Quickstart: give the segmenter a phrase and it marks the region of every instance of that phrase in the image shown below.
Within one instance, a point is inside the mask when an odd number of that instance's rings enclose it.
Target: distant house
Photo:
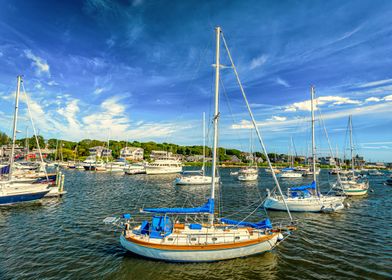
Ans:
[[[230,157],[230,161],[229,159],[228,162],[239,163],[242,161],[235,155],[228,156]]]
[[[100,157],[111,157],[112,155],[112,150],[102,146],[97,146],[89,149],[90,156],[94,156],[99,158]]]
[[[11,154],[12,145],[4,145],[0,147],[0,157],[4,158],[9,159],[9,158]],[[15,145],[14,154],[15,154],[15,158],[19,158],[24,156],[24,148],[17,145]]]
[[[319,160],[320,164],[325,165],[336,165],[336,161],[335,158],[331,157],[323,157],[319,158]]]
[[[143,148],[135,147],[126,147],[120,150],[120,158],[133,161],[139,161],[143,160],[144,156],[144,150]]]
[[[189,162],[199,162],[203,161],[203,155],[192,155],[194,156],[190,156],[186,157],[186,161]]]

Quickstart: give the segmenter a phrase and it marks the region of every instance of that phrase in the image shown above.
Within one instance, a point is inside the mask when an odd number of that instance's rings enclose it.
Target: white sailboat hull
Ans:
[[[288,207],[290,211],[297,212],[320,212],[324,210],[322,209],[329,208],[338,208],[343,202],[345,198],[340,196],[323,196],[319,199],[315,197],[307,198],[286,198],[286,202]],[[267,209],[283,211],[286,211],[286,207],[282,199],[278,199],[274,197],[269,196],[264,203],[264,207]]]
[[[241,181],[254,181],[258,179],[258,174],[242,174],[238,176],[238,180]]]
[[[194,175],[192,176],[187,176],[181,177],[176,179],[175,182],[178,185],[198,185],[211,184],[212,180],[212,177],[210,176]],[[215,183],[219,183],[219,177],[216,177],[215,179]]]
[[[292,172],[283,172],[281,173],[276,175],[277,177],[282,178],[301,178],[303,177],[302,173]]]
[[[134,243],[129,241],[122,234],[120,238],[121,245],[126,249],[138,255],[149,258],[172,262],[210,262],[231,259],[264,253],[271,250],[278,243],[278,234],[266,241],[247,246],[233,248],[210,250],[205,245],[205,250],[171,250],[152,248]]]

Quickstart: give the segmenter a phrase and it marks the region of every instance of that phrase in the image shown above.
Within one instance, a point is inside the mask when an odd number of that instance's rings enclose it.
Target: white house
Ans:
[[[133,147],[126,147],[120,150],[120,158],[127,159],[125,160],[139,161],[143,160],[144,154],[144,150],[143,148]]]

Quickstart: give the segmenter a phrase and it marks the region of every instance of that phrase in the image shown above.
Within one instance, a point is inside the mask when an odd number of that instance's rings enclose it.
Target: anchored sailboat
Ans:
[[[333,187],[341,193],[348,196],[359,196],[366,195],[368,191],[369,185],[368,181],[360,177],[356,176],[355,171],[354,147],[353,142],[352,129],[353,131],[352,124],[352,117],[350,114],[348,126],[350,134],[350,142],[351,164],[351,172],[344,177],[339,170],[338,173],[338,182]]]
[[[0,181],[0,205],[12,204],[17,203],[36,200],[43,198],[50,190],[48,184],[18,183],[13,180],[14,161],[15,153],[15,147],[17,128],[18,115],[19,103],[20,89],[22,81],[22,77],[18,75],[17,80],[17,88],[15,98],[15,107],[13,125],[12,147],[11,149],[10,162],[8,172],[8,181]]]
[[[268,196],[264,204],[265,209],[280,210],[285,210],[287,204],[290,211],[309,212],[334,211],[339,210],[344,208],[343,202],[345,198],[344,196],[338,196],[330,194],[325,195],[321,194],[317,184],[316,172],[312,172],[313,177],[313,181],[311,184],[302,186],[289,188],[286,195],[277,194],[276,191],[268,192]],[[315,134],[314,121],[315,123],[314,110],[314,88],[312,85],[311,90],[311,106],[312,140],[312,170],[316,170],[316,157]]]
[[[207,185],[211,183],[212,181],[212,176],[207,176],[205,173],[205,156],[206,150],[205,152],[206,145],[205,141],[206,137],[205,128],[205,113],[203,113],[203,159],[202,168],[201,170],[191,171],[184,171],[182,175],[178,178],[176,178],[175,183],[175,184],[180,185]],[[219,177],[215,177],[215,183],[219,183]]]
[[[203,206],[190,208],[152,208],[142,209],[142,213],[150,213],[154,214],[151,221],[145,221],[132,228],[131,214],[122,215],[127,220],[120,241],[123,247],[132,252],[145,257],[167,261],[178,262],[195,262],[216,261],[241,257],[262,253],[272,249],[289,234],[292,227],[274,227],[269,219],[256,222],[237,221],[223,218],[215,218],[215,186],[217,163],[219,104],[220,48],[221,37],[228,53],[233,69],[238,81],[248,109],[264,152],[271,167],[265,148],[240,82],[233,62],[221,29],[216,27],[216,53],[215,74],[215,102],[213,123],[214,133],[212,156],[212,171],[211,194],[208,200]],[[184,217],[197,216],[201,219],[208,216],[208,223],[189,223]],[[171,219],[170,215],[176,215],[176,220]]]

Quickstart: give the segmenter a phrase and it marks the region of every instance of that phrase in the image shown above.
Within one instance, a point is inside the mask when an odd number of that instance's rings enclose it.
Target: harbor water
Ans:
[[[203,263],[175,264],[141,258],[126,251],[120,246],[119,239],[120,232],[102,222],[105,217],[136,211],[143,206],[163,207],[168,206],[201,205],[209,194],[210,186],[173,186],[175,175],[155,176],[140,175],[130,176],[119,174],[99,173],[70,170],[65,172],[65,186],[67,193],[64,197],[0,208],[0,279],[195,279],[199,280],[206,279],[392,279],[392,187],[383,185],[386,176],[370,178],[370,193],[364,198],[349,198],[350,207],[341,212],[330,214],[304,213],[292,213],[299,222],[298,230],[271,252],[260,255],[214,263]],[[261,169],[258,182],[240,182],[228,174],[235,169],[221,169],[222,183],[220,187],[220,208],[225,215],[233,214],[242,209],[238,215],[244,217],[257,206],[255,202],[266,195],[266,188],[273,188],[272,176]],[[281,180],[283,187],[310,182],[311,178]],[[272,221],[288,217],[284,212],[268,212]],[[319,180],[325,184],[333,178],[323,169]],[[256,213],[260,218],[265,214],[261,208]],[[253,205],[250,209],[243,210],[244,206]]]

